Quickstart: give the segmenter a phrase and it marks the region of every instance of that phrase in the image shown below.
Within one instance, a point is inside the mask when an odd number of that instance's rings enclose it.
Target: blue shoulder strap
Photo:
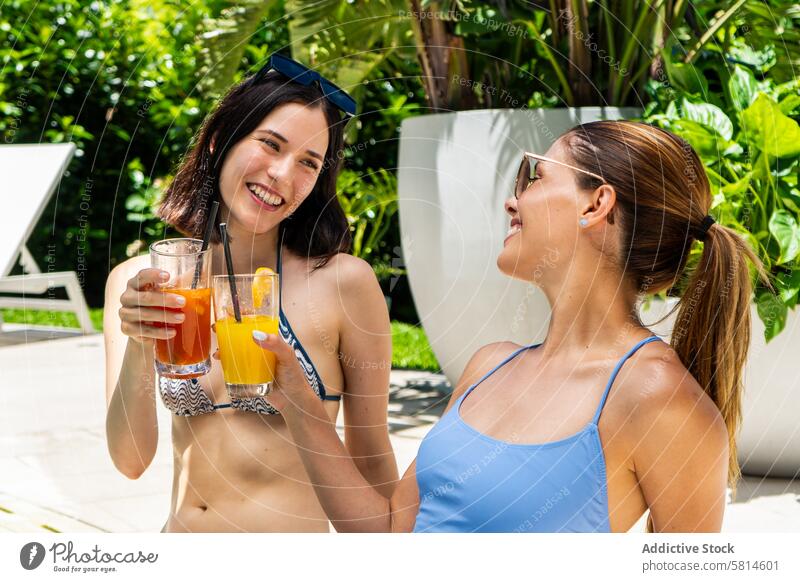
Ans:
[[[661,339],[654,335],[640,341],[634,346],[619,360],[614,369],[605,389],[591,424],[597,424],[598,422],[609,393],[615,379],[624,363],[642,346],[653,341],[659,340]]]
[[[530,344],[517,349],[508,356],[467,389],[461,397],[463,399],[475,388],[499,369],[514,358],[519,354],[528,349],[538,346],[542,344]]]

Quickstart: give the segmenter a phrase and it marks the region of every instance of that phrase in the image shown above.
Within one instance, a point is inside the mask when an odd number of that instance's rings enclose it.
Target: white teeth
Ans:
[[[273,195],[267,192],[266,190],[255,184],[246,184],[247,188],[260,199],[260,200],[273,206],[278,206],[283,203],[283,199],[278,196]]]
[[[519,225],[515,225],[508,229],[508,231],[506,237],[510,236],[520,231],[521,230],[521,226]]]

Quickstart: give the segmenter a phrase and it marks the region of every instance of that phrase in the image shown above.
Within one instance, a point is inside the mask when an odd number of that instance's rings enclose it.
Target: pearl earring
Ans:
[[[588,224],[588,220],[584,218],[580,219],[579,223],[581,227],[586,227]]]

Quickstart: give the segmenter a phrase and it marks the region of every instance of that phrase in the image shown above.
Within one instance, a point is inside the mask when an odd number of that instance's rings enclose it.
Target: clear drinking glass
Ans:
[[[252,274],[239,274],[233,276],[238,301],[241,321],[237,321],[229,275],[218,275],[213,277],[215,328],[224,378],[229,395],[236,399],[262,397],[270,393],[276,366],[276,358],[274,354],[260,347],[253,341],[252,332],[257,330],[270,334],[278,334],[279,312],[279,296],[278,275],[271,271]]]
[[[189,238],[177,238],[157,242],[150,245],[151,266],[169,272],[169,280],[159,286],[159,291],[181,295],[186,301],[184,307],[176,310],[182,312],[186,318],[179,324],[168,324],[176,330],[176,335],[171,339],[155,341],[155,368],[160,375],[172,378],[194,378],[204,375],[210,370],[211,296],[210,290],[211,250],[201,251],[202,240]],[[163,322],[154,325],[164,327]]]

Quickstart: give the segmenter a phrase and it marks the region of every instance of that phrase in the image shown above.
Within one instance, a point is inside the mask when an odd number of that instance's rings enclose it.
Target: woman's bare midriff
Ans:
[[[170,515],[162,532],[330,532],[329,522],[317,499],[285,423],[279,415],[266,415],[223,408],[215,412],[195,417],[173,417],[173,431],[174,475]],[[338,402],[325,403],[333,419],[338,409]]]

